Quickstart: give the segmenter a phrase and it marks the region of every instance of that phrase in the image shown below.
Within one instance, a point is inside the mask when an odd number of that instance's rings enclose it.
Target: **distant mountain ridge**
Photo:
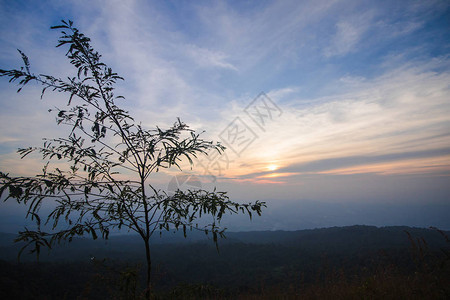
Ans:
[[[407,232],[416,239],[423,238],[431,249],[437,249],[448,246],[442,233],[450,237],[450,232],[439,232],[435,229],[415,228],[403,226],[381,227],[358,225],[354,226],[336,227],[291,231],[259,231],[237,232],[226,232],[226,239],[219,240],[219,247],[236,244],[261,245],[265,244],[299,248],[309,252],[322,251],[331,251],[343,253],[350,253],[369,249],[373,250],[382,249],[409,248],[411,244]],[[140,237],[136,235],[113,235],[107,240],[94,240],[87,238],[75,238],[72,243],[64,243],[56,247],[49,252],[45,251],[41,254],[41,260],[61,261],[76,260],[85,260],[89,257],[108,257],[124,259],[129,258],[138,259],[143,253]],[[202,244],[208,247],[213,247],[212,237],[194,230],[188,233],[188,237],[184,239],[183,232],[163,232],[160,237],[158,233],[152,238],[154,247],[164,247],[172,245],[178,247]],[[17,254],[23,244],[13,243],[16,234],[0,233],[0,260],[17,260]],[[34,260],[35,256],[25,254],[23,260]]]
[[[363,291],[361,298],[382,299],[397,287],[403,291],[414,291],[394,299],[410,299],[420,285],[427,296],[431,285],[439,287],[435,294],[447,294],[450,262],[450,243],[446,239],[450,234],[432,229],[403,227],[348,226],[292,231],[227,232],[227,239],[219,240],[219,252],[211,240],[203,232],[191,231],[185,240],[182,232],[164,232],[161,237],[157,234],[153,237],[152,254],[154,269],[155,287],[162,292],[179,290],[185,293],[194,290],[201,291],[208,287],[234,294],[259,291],[261,286],[275,289],[280,296],[262,299],[278,299],[293,287],[289,299],[297,299],[297,290],[314,284],[314,291],[323,289],[325,284],[331,284],[331,289],[347,287],[353,297],[355,291]],[[96,286],[89,291],[99,294],[95,299],[104,299],[109,289],[122,287],[120,279],[125,274],[139,274],[139,278],[143,278],[142,263],[144,259],[143,245],[138,235],[123,235],[113,236],[107,241],[78,238],[69,244],[62,244],[49,251],[42,251],[38,264],[35,255],[25,254],[18,264],[17,257],[21,245],[12,243],[15,234],[0,234],[0,299],[34,299],[35,287],[40,287],[41,293],[48,295],[59,295],[45,299],[62,299],[69,289],[73,295],[81,295],[86,287]],[[177,298],[171,292],[167,299],[185,299],[184,295]],[[381,289],[378,297],[373,297],[373,291]],[[22,290],[24,282],[30,282],[26,290]],[[11,292],[2,298],[2,291]],[[189,299],[206,298],[198,295]],[[67,299],[79,299],[75,296]],[[325,297],[313,297],[320,300]],[[432,299],[448,299],[437,297]],[[373,287],[366,285],[371,282]]]

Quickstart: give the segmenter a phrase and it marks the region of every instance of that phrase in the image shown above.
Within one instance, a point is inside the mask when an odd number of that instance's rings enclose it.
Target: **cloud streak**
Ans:
[[[419,166],[427,167],[433,157],[442,162],[449,151],[450,106],[448,100],[450,76],[449,72],[434,72],[437,62],[397,68],[370,81],[351,82],[351,93],[345,83],[341,88],[342,94],[328,97],[324,99],[306,99],[305,102],[318,104],[303,108],[297,94],[289,95],[290,100],[283,100],[283,114],[280,119],[267,126],[267,132],[261,133],[259,137],[236,163],[236,169],[230,168],[230,174],[247,177],[252,173],[256,179],[267,166],[275,160],[285,172],[324,172],[354,165],[370,167],[372,163],[380,170],[382,162],[397,163],[401,165],[410,163],[415,172],[420,172]],[[449,62],[443,58],[438,62],[445,65]],[[440,169],[448,169],[448,164],[441,164]],[[245,161],[246,168],[237,167]],[[408,173],[407,168],[402,167],[404,173]],[[430,172],[425,167],[423,172]]]

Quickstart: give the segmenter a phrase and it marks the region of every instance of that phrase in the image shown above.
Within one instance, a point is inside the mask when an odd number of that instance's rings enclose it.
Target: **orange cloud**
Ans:
[[[380,175],[409,174],[425,174],[446,171],[450,171],[450,156],[446,155],[444,156],[422,159],[412,159],[392,162],[384,163],[378,163],[341,168],[318,172],[318,174],[347,175],[369,173],[375,173]]]
[[[272,178],[283,177],[287,177],[301,174],[302,173],[294,172],[287,172],[283,173],[279,172],[281,173],[271,173],[259,176],[256,178]]]

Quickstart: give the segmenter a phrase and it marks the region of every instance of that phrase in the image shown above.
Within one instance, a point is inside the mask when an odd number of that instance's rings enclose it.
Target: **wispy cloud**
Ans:
[[[446,72],[438,72],[432,71],[438,64],[426,62],[420,65],[406,66],[393,70],[370,81],[350,81],[351,92],[345,84],[341,86],[341,94],[323,99],[317,99],[319,104],[303,107],[300,100],[294,95],[290,96],[291,101],[283,102],[283,115],[276,121],[267,126],[267,131],[262,134],[236,162],[237,166],[245,161],[246,168],[230,168],[229,173],[247,177],[252,173],[256,179],[268,165],[276,161],[284,172],[323,172],[336,169],[331,160],[344,164],[353,163],[345,158],[360,156],[357,168],[362,169],[361,165],[368,166],[371,161],[380,169],[384,162],[389,161],[390,167],[384,163],[390,170],[394,164],[403,165],[410,163],[415,172],[420,172],[420,166],[426,167],[434,157],[441,159],[443,149],[449,149],[450,108],[448,101],[450,74]],[[323,161],[322,168],[312,170],[301,166],[313,161]],[[422,156],[410,161],[414,153]],[[440,64],[448,63],[447,59],[441,59]],[[374,161],[375,157],[380,157],[380,161]],[[409,170],[403,166],[403,173]],[[441,168],[449,168],[444,163]],[[313,99],[305,101],[315,103]],[[430,169],[423,169],[425,173]],[[419,164],[422,158],[424,163]]]
[[[336,32],[331,41],[331,45],[324,49],[324,55],[327,57],[343,55],[353,52],[358,51],[355,49],[362,37],[369,27],[370,21],[371,16],[367,13],[357,17],[352,20],[343,20],[339,21],[336,25]]]
[[[332,169],[316,172],[320,174],[347,175],[356,174],[366,174],[370,173],[382,175],[405,174],[411,175],[420,174],[432,174],[437,175],[450,176],[450,155],[445,156],[431,157],[416,159],[404,159],[400,158],[399,160],[392,162],[377,163],[356,165],[348,167]]]
[[[226,61],[227,57],[224,53],[215,51],[209,49],[203,48],[193,45],[186,45],[185,50],[188,55],[191,56],[194,61],[194,63],[200,67],[211,68],[217,67],[236,71],[238,70],[235,66],[230,63]]]

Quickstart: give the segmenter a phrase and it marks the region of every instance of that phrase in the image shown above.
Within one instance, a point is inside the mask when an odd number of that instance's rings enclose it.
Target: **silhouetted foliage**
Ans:
[[[137,232],[144,242],[147,264],[147,297],[150,297],[151,260],[150,251],[150,238],[154,233],[172,229],[187,231],[196,229],[212,235],[215,244],[224,231],[218,226],[225,213],[246,213],[251,217],[253,211],[259,215],[265,204],[261,202],[242,204],[230,200],[225,192],[200,190],[176,191],[173,196],[156,189],[149,181],[149,175],[162,169],[174,167],[181,168],[180,164],[183,158],[193,165],[193,158],[200,154],[207,154],[212,148],[221,153],[225,148],[220,144],[205,140],[178,119],[169,129],[156,128],[152,130],[145,129],[116,103],[124,97],[114,95],[115,84],[123,79],[102,61],[100,54],[93,49],[88,38],[72,25],[72,21],[62,21],[61,25],[51,27],[62,32],[56,47],[67,47],[66,56],[77,70],[77,76],[63,79],[48,75],[31,73],[29,58],[19,50],[24,66],[19,70],[0,70],[0,76],[9,78],[10,82],[19,81],[19,91],[30,82],[40,83],[43,87],[41,97],[49,90],[68,94],[67,106],[63,109],[58,108],[50,110],[56,114],[57,125],[67,125],[72,129],[67,137],[45,139],[42,147],[30,147],[17,150],[22,158],[34,152],[40,153],[46,162],[41,174],[32,177],[14,176],[0,172],[0,194],[7,193],[6,199],[13,198],[29,207],[27,216],[36,222],[37,230],[26,229],[19,233],[17,240],[27,242],[26,246],[33,246],[31,251],[39,255],[41,247],[51,247],[62,240],[71,241],[74,236],[90,235],[94,240],[99,236],[106,239],[113,228],[124,228]],[[40,209],[43,202],[52,199],[55,204],[54,209],[41,221]],[[198,226],[194,221],[203,214],[212,215],[212,222],[205,226]],[[54,160],[67,162],[67,168],[51,167]],[[41,223],[49,225],[52,231],[45,231]]]

